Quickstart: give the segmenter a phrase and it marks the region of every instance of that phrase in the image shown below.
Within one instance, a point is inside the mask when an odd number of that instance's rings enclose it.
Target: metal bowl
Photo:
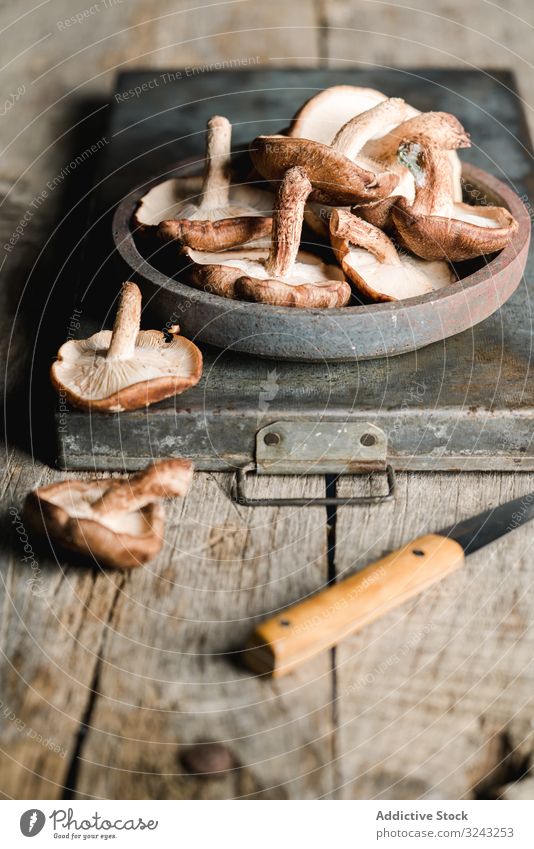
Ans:
[[[261,357],[297,361],[341,362],[394,356],[414,350],[462,332],[487,318],[503,305],[519,285],[526,263],[530,237],[530,216],[520,198],[501,181],[474,166],[463,165],[464,185],[470,185],[470,195],[508,208],[518,222],[519,228],[510,245],[493,257],[485,258],[478,269],[467,274],[458,282],[443,290],[403,301],[353,306],[335,309],[300,309],[234,301],[198,290],[168,276],[145,259],[138,250],[131,228],[132,215],[140,198],[153,186],[162,180],[161,176],[131,192],[119,205],[113,218],[113,235],[116,248],[142,289],[145,300],[161,325],[179,324],[183,333],[189,337],[215,346]],[[187,176],[198,172],[198,164],[180,163],[165,176]]]

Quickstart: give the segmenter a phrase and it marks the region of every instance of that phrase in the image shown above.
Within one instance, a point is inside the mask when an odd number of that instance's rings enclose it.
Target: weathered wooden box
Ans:
[[[136,469],[155,457],[181,455],[191,457],[200,469],[241,468],[255,461],[257,430],[276,422],[302,422],[310,435],[320,434],[321,421],[370,423],[386,435],[388,461],[397,469],[439,470],[534,469],[534,448],[531,443],[534,419],[534,387],[531,374],[533,267],[531,260],[518,291],[498,313],[469,331],[411,354],[381,360],[336,364],[300,364],[262,360],[230,351],[204,348],[205,368],[201,384],[186,394],[144,410],[109,416],[62,409],[55,413],[60,467],[71,469]],[[234,138],[238,147],[260,132],[275,132],[286,124],[300,102],[324,86],[343,83],[371,86],[402,97],[422,109],[442,109],[457,114],[477,142],[464,158],[504,180],[521,196],[527,197],[532,176],[530,146],[523,113],[511,73],[501,72],[433,70],[377,71],[278,70],[230,72],[181,77],[165,72],[129,72],[118,79],[105,162],[94,217],[99,224],[90,232],[88,258],[83,264],[75,307],[81,311],[81,336],[94,331],[105,323],[108,299],[129,272],[116,265],[112,253],[111,218],[115,206],[128,191],[178,159],[201,153],[205,121],[216,112],[226,114],[235,125]],[[148,308],[143,326],[150,325]]]

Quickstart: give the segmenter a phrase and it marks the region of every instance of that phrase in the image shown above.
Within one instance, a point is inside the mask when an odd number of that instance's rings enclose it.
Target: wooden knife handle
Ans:
[[[245,663],[256,672],[281,676],[318,653],[332,646],[451,573],[464,563],[464,553],[460,544],[450,538],[428,533],[346,579],[291,607],[257,627],[244,653]]]

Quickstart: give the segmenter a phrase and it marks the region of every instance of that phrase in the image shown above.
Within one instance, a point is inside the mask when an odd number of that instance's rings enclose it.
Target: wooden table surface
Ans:
[[[534,797],[534,778],[529,777],[533,723],[534,596],[530,591],[532,527],[524,527],[470,558],[465,569],[282,681],[257,680],[231,661],[254,622],[415,536],[534,489],[534,474],[403,474],[396,502],[378,507],[340,508],[333,523],[322,508],[242,508],[229,501],[225,474],[197,474],[189,497],[170,506],[165,549],[153,563],[130,574],[84,569],[47,557],[27,535],[18,511],[29,488],[57,479],[50,440],[51,398],[46,391],[46,343],[58,274],[72,247],[72,222],[82,207],[90,179],[90,164],[72,168],[73,151],[83,151],[84,128],[104,119],[115,73],[133,67],[212,69],[215,63],[319,66],[344,65],[508,67],[515,69],[531,125],[534,73],[530,62],[534,14],[529,0],[513,0],[503,8],[483,0],[414,0],[408,6],[376,0],[269,0],[193,4],[184,0],[162,0],[152,8],[140,0],[101,0],[80,10],[66,0],[16,4],[0,3],[0,30],[3,34],[0,181],[2,202],[0,346],[5,369],[7,441],[2,480],[0,792],[6,798],[385,798]],[[217,779],[192,776],[179,759],[190,743],[222,741],[235,756],[236,769]],[[324,493],[324,478],[257,480],[254,494]],[[29,372],[43,374],[42,391],[27,392]],[[361,489],[366,484],[346,480],[343,495]]]

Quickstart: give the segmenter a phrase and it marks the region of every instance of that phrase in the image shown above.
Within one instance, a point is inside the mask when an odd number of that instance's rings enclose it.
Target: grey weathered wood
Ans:
[[[458,572],[339,645],[336,655],[337,685],[338,747],[342,777],[339,791],[345,798],[463,798],[498,764],[495,753],[487,755],[492,736],[507,731],[517,746],[531,746],[530,720],[533,704],[533,638],[529,625],[534,614],[530,582],[532,528],[526,525],[466,559],[466,565]],[[534,487],[533,475],[465,474],[461,476],[409,474],[400,476],[397,500],[377,508],[339,508],[336,526],[336,571],[339,578],[379,558],[384,551],[395,549],[421,534],[439,528],[501,502],[530,492]],[[344,480],[338,489],[345,497],[363,486]]]
[[[112,635],[104,647],[91,726],[80,753],[77,783],[78,796],[141,798],[249,797],[270,798],[304,798],[331,794],[334,786],[330,655],[326,655],[294,677],[278,684],[260,680],[235,664],[231,653],[243,645],[255,621],[326,583],[326,511],[265,508],[253,511],[234,506],[226,497],[229,476],[199,474],[184,505],[174,505],[164,552],[152,566],[132,573],[123,587],[110,622]],[[224,779],[207,781],[187,775],[177,759],[182,746],[208,740],[224,741],[241,767]],[[310,480],[286,479],[280,485],[289,494],[299,492],[303,483],[311,494],[324,494],[324,483],[318,478]],[[255,482],[256,496],[280,492],[280,487],[271,478]]]
[[[58,479],[58,473],[11,456],[10,468],[5,472],[3,486],[3,505],[7,513],[4,521],[9,530],[2,549],[2,579],[0,587],[3,665],[2,672],[0,723],[2,731],[2,756],[0,760],[0,789],[12,798],[61,797],[69,763],[84,714],[100,646],[107,632],[107,622],[123,578],[120,573],[97,574],[94,570],[72,567],[62,559],[56,560],[38,543],[25,526],[21,511],[23,498],[30,488]]]

